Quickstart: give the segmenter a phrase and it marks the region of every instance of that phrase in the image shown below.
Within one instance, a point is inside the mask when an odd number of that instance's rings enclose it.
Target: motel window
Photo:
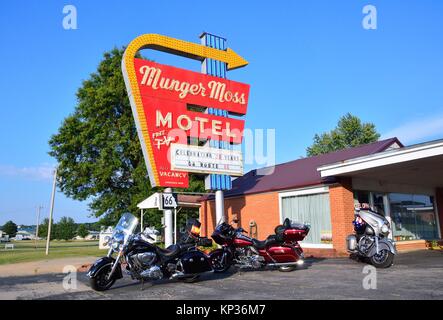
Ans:
[[[438,238],[438,230],[434,206],[434,200],[432,196],[394,193],[393,193],[389,194],[393,234],[394,239],[398,241],[409,240],[424,239],[429,240]]]
[[[385,216],[389,216],[392,222],[391,228],[392,232],[392,236],[396,241],[419,240],[421,239],[430,240],[438,238],[438,228],[433,197],[428,195],[407,194],[399,193],[382,193],[356,190],[354,193],[354,203],[369,203],[374,210]],[[387,202],[384,201],[384,197],[387,197]]]
[[[323,193],[309,194],[305,195],[283,196],[281,200],[282,217],[283,219],[288,218],[295,222],[309,223],[311,227],[309,234],[303,241],[303,243],[316,244],[332,244],[332,231],[330,215],[329,193],[327,191]]]

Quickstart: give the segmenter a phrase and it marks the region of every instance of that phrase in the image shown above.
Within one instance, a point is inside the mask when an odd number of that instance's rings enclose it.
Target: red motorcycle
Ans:
[[[242,268],[247,268],[258,269],[264,267],[276,267],[281,271],[286,272],[294,270],[297,265],[302,265],[304,261],[304,256],[303,251],[298,242],[304,239],[307,235],[310,229],[309,225],[303,224],[293,223],[287,218],[282,225],[275,227],[275,234],[268,236],[266,240],[260,241],[245,235],[246,231],[241,228],[236,229],[226,223],[218,225],[211,236],[216,243],[223,247],[215,250],[209,254],[212,264],[214,272],[226,272],[232,264]]]

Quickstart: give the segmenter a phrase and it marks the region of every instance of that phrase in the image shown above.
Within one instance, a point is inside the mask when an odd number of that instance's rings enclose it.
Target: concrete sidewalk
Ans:
[[[56,273],[62,273],[65,266],[71,265],[80,270],[78,271],[85,271],[85,266],[88,266],[94,262],[98,257],[85,256],[83,257],[73,257],[57,259],[50,259],[37,261],[18,263],[12,264],[0,265],[0,278],[4,277],[19,276],[25,276],[45,274]]]

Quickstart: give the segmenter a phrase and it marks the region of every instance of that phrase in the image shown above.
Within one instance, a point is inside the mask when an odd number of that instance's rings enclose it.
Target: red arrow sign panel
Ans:
[[[205,113],[188,110],[188,105],[196,105],[204,107],[213,107],[226,110],[238,114],[246,114],[249,91],[249,85],[160,64],[140,59],[134,59],[138,87],[140,92],[144,116],[136,119],[145,119],[138,125],[145,140],[149,139],[152,152],[147,159],[153,173],[158,176],[159,186],[188,188],[188,173],[184,172],[171,170],[170,153],[170,144],[175,143],[188,144],[188,136],[202,140],[220,140],[233,143],[241,143],[244,127],[244,121],[232,118],[216,116]]]

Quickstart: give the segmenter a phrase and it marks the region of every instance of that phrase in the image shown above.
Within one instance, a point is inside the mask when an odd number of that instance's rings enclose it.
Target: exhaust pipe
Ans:
[[[208,273],[213,273],[213,270],[209,270],[211,271],[201,272],[203,273],[186,274],[182,272],[177,272],[171,275],[170,279],[179,279],[191,277]]]
[[[289,266],[295,266],[299,265],[299,266],[304,264],[304,261],[305,260],[301,259],[296,262],[280,263],[270,263],[266,265],[276,267]]]
[[[191,275],[186,275],[182,272],[179,272],[172,274],[173,275],[169,278],[172,279],[184,278],[188,276],[193,276]]]

